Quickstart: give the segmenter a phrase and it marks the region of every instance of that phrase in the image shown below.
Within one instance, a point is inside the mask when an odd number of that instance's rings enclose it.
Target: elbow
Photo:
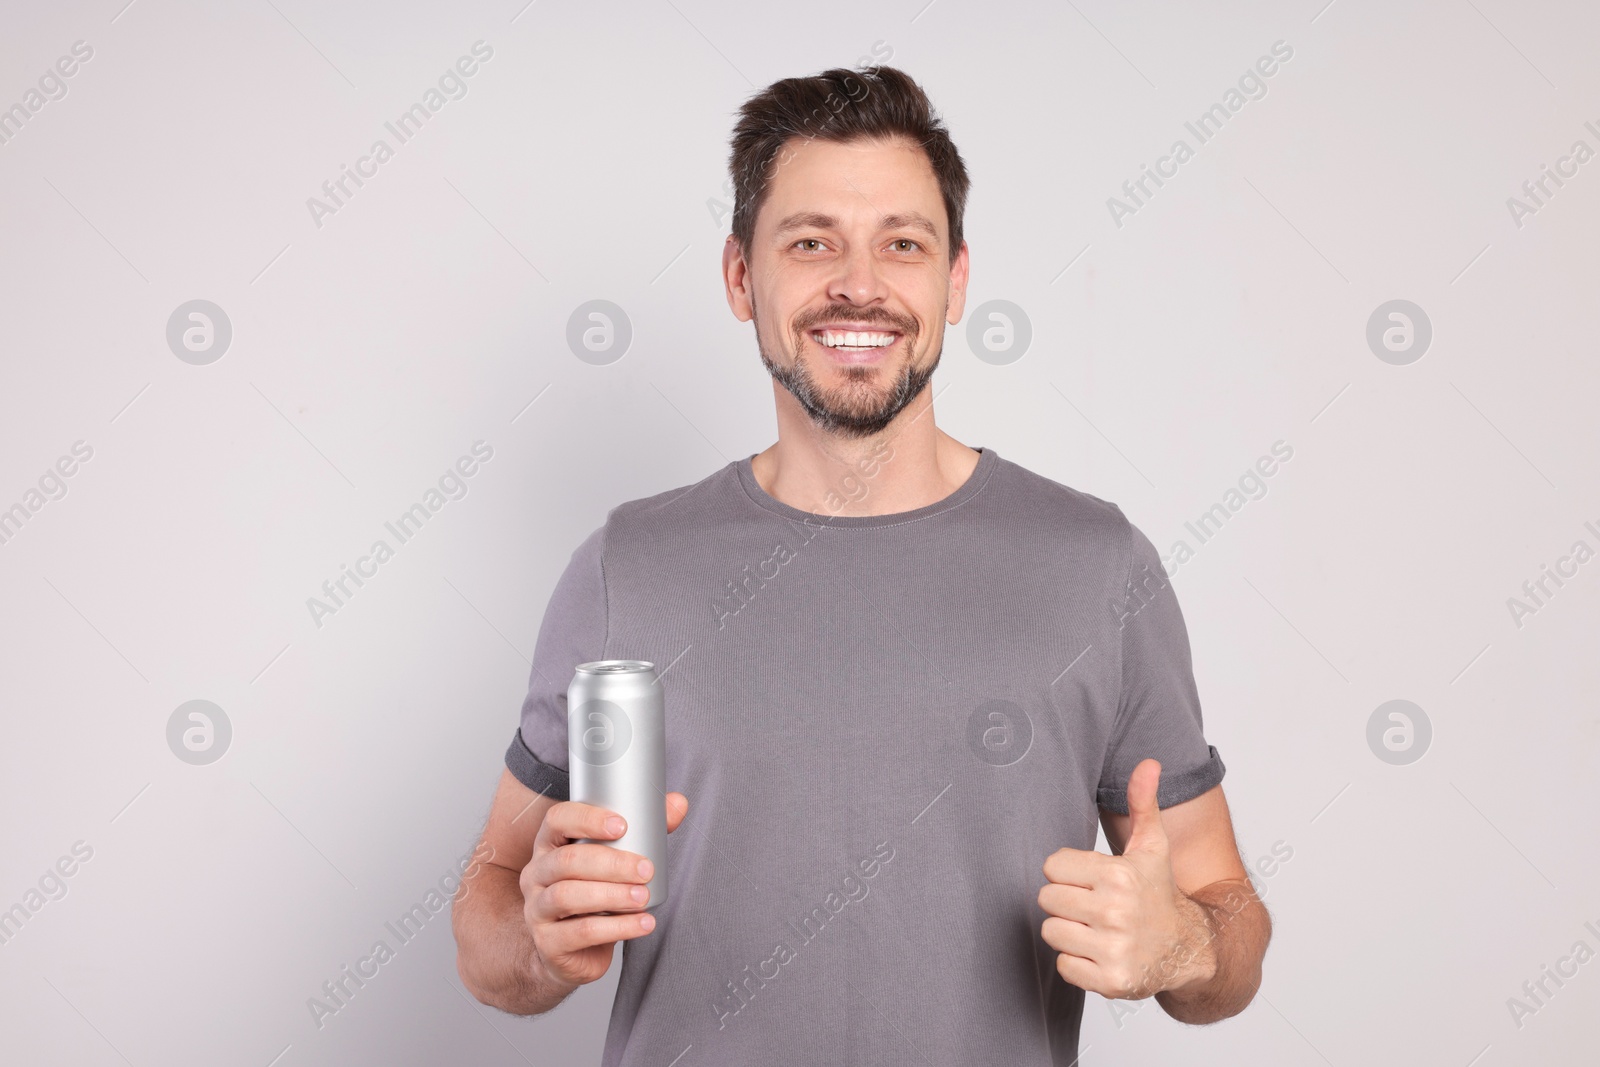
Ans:
[[[1217,970],[1204,984],[1157,993],[1157,1000],[1168,1015],[1178,1021],[1194,1026],[1215,1023],[1240,1014],[1252,1003],[1262,984],[1264,956],[1271,937],[1272,921],[1265,905],[1251,892],[1240,907],[1213,914],[1213,934],[1211,943],[1216,954]]]
[[[512,1014],[519,1014],[503,995],[503,991],[491,981],[487,981],[479,956],[469,946],[458,943],[456,957],[456,972],[464,988],[479,1004]]]
[[[492,1007],[496,1006],[488,995],[486,990],[478,984],[466,950],[458,944],[456,956],[456,970],[462,985],[469,994],[480,1003]]]
[[[455,961],[457,975],[464,989],[475,999],[482,1003],[484,999],[476,984],[466,960],[466,953],[458,943]]]
[[[462,985],[471,996],[482,1004],[494,1006],[491,992],[480,980],[479,954],[471,936],[471,917],[466,905],[466,894],[459,892],[451,908],[451,919],[452,931],[456,945],[455,963],[458,976]]]

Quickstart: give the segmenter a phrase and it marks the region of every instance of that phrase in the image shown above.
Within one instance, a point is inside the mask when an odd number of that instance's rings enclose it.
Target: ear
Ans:
[[[968,244],[964,239],[961,248],[954,263],[952,263],[949,275],[949,300],[946,318],[947,323],[953,325],[958,324],[964,312],[970,265]]]
[[[731,310],[740,322],[749,322],[753,314],[753,294],[750,288],[753,274],[734,236],[730,234],[726,239],[722,259],[722,268],[727,299]]]

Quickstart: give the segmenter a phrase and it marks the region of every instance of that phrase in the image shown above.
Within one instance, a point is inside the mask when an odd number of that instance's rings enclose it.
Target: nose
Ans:
[[[851,248],[837,260],[837,268],[829,283],[829,297],[834,300],[859,306],[882,302],[888,297],[888,288],[870,245],[853,242]]]

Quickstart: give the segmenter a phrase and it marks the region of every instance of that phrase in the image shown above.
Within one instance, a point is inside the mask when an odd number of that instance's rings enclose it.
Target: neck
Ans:
[[[867,516],[901,513],[933,504],[954,493],[968,478],[977,464],[979,453],[944,433],[934,423],[930,384],[879,433],[863,437],[845,437],[818,427],[783,386],[773,382],[778,416],[778,441],[751,459],[752,474],[763,490],[782,503],[816,514]]]

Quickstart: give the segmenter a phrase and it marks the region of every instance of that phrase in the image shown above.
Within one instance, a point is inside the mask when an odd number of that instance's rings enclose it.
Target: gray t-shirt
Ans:
[[[1154,547],[1115,505],[1047,479],[984,449],[970,478],[946,499],[905,513],[871,516],[812,515],[768,496],[742,458],[695,484],[617,506],[574,553],[547,606],[508,767],[529,788],[568,798],[566,688],[579,662],[608,658],[648,659],[663,671],[667,732],[666,787],[690,797],[690,815],[668,839],[669,897],[651,934],[627,942],[603,1058],[604,1067],[778,1064],[997,1064],[1060,1067],[1074,1063],[1085,993],[1060,978],[1037,901],[1044,860],[1059,847],[1094,848],[1099,807],[1125,814],[1127,776],[1143,757],[1162,761],[1158,803],[1173,806],[1219,784],[1225,766],[1205,740],[1183,617]],[[843,486],[840,496],[872,491],[870,472]]]

